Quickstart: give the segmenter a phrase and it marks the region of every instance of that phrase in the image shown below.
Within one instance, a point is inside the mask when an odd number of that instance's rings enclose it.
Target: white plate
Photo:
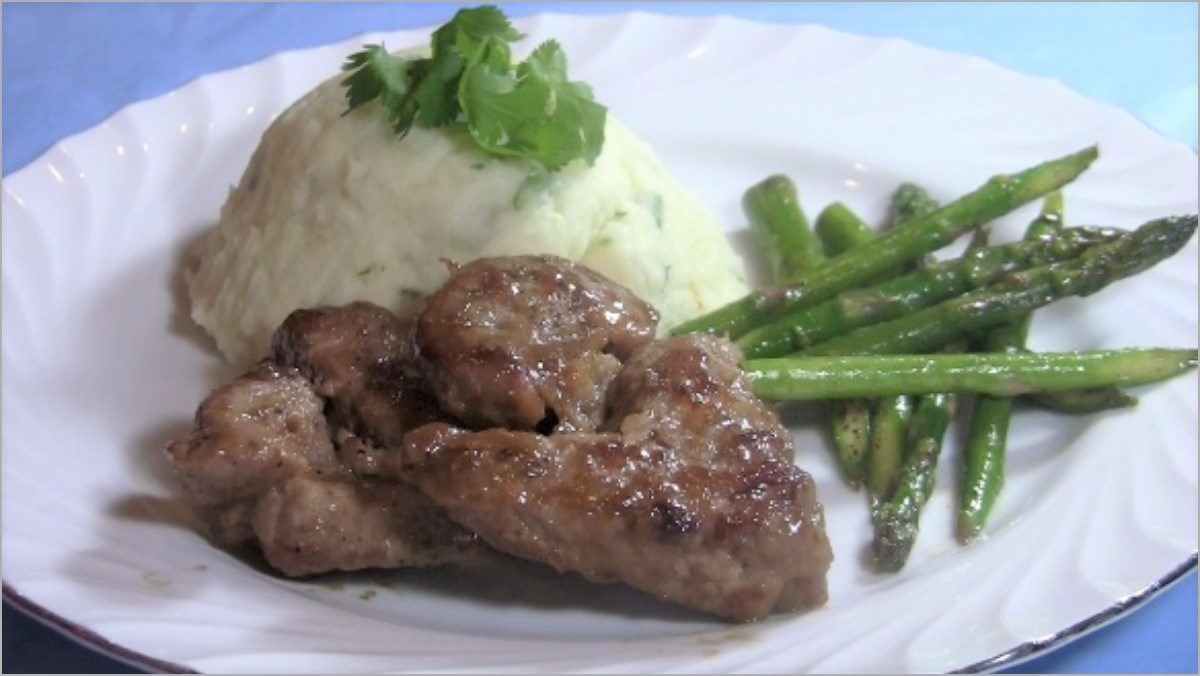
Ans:
[[[797,425],[800,460],[818,479],[836,554],[829,605],[818,611],[736,628],[656,603],[618,587],[591,586],[528,566],[486,579],[448,571],[401,571],[303,583],[276,578],[206,544],[170,499],[171,483],[157,456],[164,441],[186,428],[195,405],[224,369],[176,311],[173,275],[181,246],[209,225],[267,123],[363,42],[422,43],[427,31],[406,31],[286,54],[195,81],[171,94],[126,108],[98,127],[64,141],[3,183],[3,557],[6,591],[112,642],[106,648],[156,666],[218,671],[531,670],[936,670],[1000,664],[1106,618],[1144,590],[1188,567],[1197,547],[1197,382],[1192,375],[1146,390],[1136,411],[1076,419],[1022,409],[1014,422],[1008,485],[984,543],[961,549],[951,539],[956,451],[947,453],[911,562],[899,576],[872,575],[860,561],[870,537],[863,497],[844,488],[813,425]],[[1054,82],[1015,75],[982,60],[816,28],[631,14],[591,18],[546,15],[518,23],[534,42],[554,35],[566,45],[574,76],[594,83],[599,99],[646,139],[735,231],[743,228],[738,202],[742,189],[772,171],[792,174],[811,213],[837,198],[875,219],[897,181],[915,179],[946,199],[974,187],[994,172],[1015,170],[1099,141],[1103,159],[1066,192],[1070,222],[1132,226],[1154,216],[1197,212],[1195,154],[1150,132],[1126,113],[1087,101]],[[1197,336],[1195,241],[1179,256],[1086,302],[1069,300],[1037,315],[1034,346],[1082,349],[1131,345],[1194,345]],[[1033,207],[1000,221],[997,236],[1016,238]]]

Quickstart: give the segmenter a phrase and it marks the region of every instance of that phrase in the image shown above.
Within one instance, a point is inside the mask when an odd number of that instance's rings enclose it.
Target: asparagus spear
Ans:
[[[743,198],[743,207],[750,221],[751,226],[759,241],[761,250],[767,255],[773,279],[779,284],[783,284],[817,267],[825,261],[825,257],[817,240],[811,230],[800,205],[796,188],[790,179],[781,175],[773,175],[747,190]]]
[[[900,470],[905,460],[908,443],[908,434],[918,399],[912,395],[904,394],[880,398],[875,403],[872,419],[872,440],[868,464],[868,479],[872,494],[872,506],[884,503],[890,499],[898,481]],[[890,204],[887,228],[894,229],[915,218],[919,218],[937,210],[940,205],[922,188],[912,183],[905,183],[900,185],[894,193]],[[969,250],[985,246],[986,234],[979,238],[984,229],[980,228],[974,232]],[[932,263],[931,257],[925,257],[916,269]]]
[[[1129,386],[1153,383],[1187,371],[1196,366],[1197,352],[1193,349],[1127,349],[1106,351],[1062,353],[999,353],[903,355],[807,356],[749,360],[743,365],[757,396],[769,400],[783,400],[867,397],[944,392],[968,392],[998,396],[1016,396],[1035,393],[1112,386]]]
[[[1039,406],[1061,413],[1074,414],[1086,414],[1136,406],[1138,402],[1137,398],[1116,387],[1104,387],[1076,390],[1047,392],[1028,395],[1024,398]],[[1020,351],[1029,352],[1028,347],[1023,347]]]
[[[996,176],[979,189],[935,212],[913,220],[872,242],[834,258],[824,265],[803,275],[787,287],[757,292],[700,317],[675,327],[671,332],[678,334],[703,331],[724,334],[735,338],[750,330],[822,301],[951,242],[965,232],[1004,214],[1065,184],[1083,172],[1097,158],[1097,148],[1090,148],[1034,167],[1017,174]]]
[[[836,202],[826,207],[818,216],[815,227],[817,234],[823,245],[825,253],[829,256],[836,256],[874,240],[879,236],[861,218],[842,203]]]
[[[865,399],[841,399],[830,401],[827,412],[836,456],[843,475],[851,488],[857,489],[867,474],[867,460],[872,439],[872,423],[870,401]]]
[[[923,397],[914,412],[908,430],[908,449],[901,467],[895,490],[889,499],[872,505],[872,520],[874,531],[872,550],[877,565],[884,570],[898,571],[906,561],[918,534],[920,510],[928,499],[934,486],[936,466],[945,434],[955,406],[955,394],[937,393]]]
[[[894,489],[904,452],[904,441],[913,410],[914,398],[906,394],[881,397],[876,401],[871,417],[871,441],[867,463],[867,486],[872,497],[881,500],[887,500]]]
[[[845,477],[851,488],[856,489],[866,475],[866,463],[871,442],[871,418],[870,401],[863,399],[832,400],[827,409],[835,453]],[[839,202],[830,205],[818,215],[816,230],[827,255],[834,256],[873,240],[877,237],[868,225],[847,207]]]
[[[850,488],[857,489],[867,472],[867,459],[872,440],[871,402],[865,398],[830,401],[827,411],[835,453]],[[878,236],[867,224],[842,203],[835,203],[830,205],[819,214],[816,225],[817,234],[827,254],[834,256],[874,240]]]
[[[858,469],[858,462],[866,453],[868,486],[874,496],[884,498],[890,493],[895,482],[904,452],[908,416],[915,401],[906,394],[874,401],[862,399],[842,400],[830,408],[830,418],[835,448],[853,487],[857,485],[857,475],[848,472]],[[818,219],[817,230],[828,252],[833,255],[874,240],[878,235],[844,205],[835,203],[822,212]],[[938,204],[921,189],[910,183],[900,186],[893,198],[890,223],[893,227],[912,217],[936,210]],[[985,230],[979,229],[972,237],[971,251],[986,245],[986,235],[979,237]]]
[[[959,540],[965,543],[976,537],[982,529],[1003,485],[1008,430],[1013,408],[1013,399],[1009,397],[980,396],[977,400],[970,424],[964,456],[959,508],[957,518],[957,533]],[[1012,352],[1022,348],[1027,338],[1031,317],[1030,313],[1016,321],[996,328],[987,337],[984,348],[988,352]],[[1029,226],[1025,235],[1025,240],[1035,240],[1048,236],[1062,227],[1063,200],[1060,192],[1055,191],[1046,196],[1041,213]]]
[[[1107,387],[1073,391],[1057,392],[1048,392],[1029,396],[1028,398],[1040,406],[1062,413],[1093,413],[1111,409],[1131,407],[1137,405],[1137,398],[1117,388]]]
[[[999,282],[890,321],[863,327],[805,350],[804,355],[915,353],[936,349],[969,332],[1013,321],[1040,307],[1067,296],[1092,294],[1116,280],[1141,272],[1178,251],[1194,234],[1197,223],[1196,215],[1155,220],[1114,241],[1093,247],[1076,259],[1015,273]]]
[[[1116,240],[1118,231],[1082,228],[1065,229],[1053,237],[1031,242],[1019,242],[973,250],[960,258],[928,264],[913,272],[866,288],[847,291],[832,299],[788,316],[777,322],[751,331],[736,340],[747,358],[781,356],[825,341],[860,327],[900,317],[905,314],[999,280],[1006,275],[1024,269],[1073,258],[1095,245]]]
[[[919,399],[915,396],[904,394],[876,399],[872,419],[872,441],[868,463],[871,495],[872,514],[876,514],[876,506],[889,502],[899,480],[901,468],[907,460],[909,435]],[[893,193],[886,228],[894,228],[913,218],[922,216],[937,210],[940,206],[924,189],[912,183],[903,183]],[[984,227],[974,231],[968,252],[986,246],[987,235]],[[915,270],[933,263],[931,257],[926,257]]]
[[[770,177],[749,189],[743,199],[744,208],[757,235],[760,247],[770,263],[773,279],[777,283],[785,283],[788,279],[823,263],[826,256],[813,248],[815,241],[797,199],[797,191],[789,179],[779,175]],[[860,436],[856,421],[848,416],[841,426],[834,424],[832,430],[837,458],[847,480],[853,486],[857,486],[863,474],[864,451],[857,451],[857,445],[866,445],[867,439],[855,439],[856,435]],[[858,218],[846,210],[852,220],[843,221],[838,227],[852,224]],[[819,233],[826,216],[827,208],[818,218]],[[828,245],[824,237],[834,231],[819,234],[823,244]],[[835,249],[830,255],[842,252]],[[836,403],[830,409],[838,410]]]
[[[921,217],[938,210],[940,205],[924,188],[912,183],[902,183],[893,194],[889,209],[889,220],[892,227],[908,222],[914,218]]]
[[[897,470],[896,489],[892,494],[880,496],[880,500],[873,501],[871,511],[874,534],[872,549],[876,563],[882,570],[893,571],[899,570],[907,560],[919,531],[920,513],[934,486],[937,462],[948,426],[957,405],[957,395],[949,392],[939,392],[921,396],[906,431],[903,459]],[[986,245],[987,229],[975,231],[969,250]],[[966,349],[966,341],[958,341],[945,349],[949,353],[960,353]]]

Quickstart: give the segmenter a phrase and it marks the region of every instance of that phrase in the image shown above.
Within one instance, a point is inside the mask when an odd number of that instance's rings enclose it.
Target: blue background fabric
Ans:
[[[444,21],[459,7],[457,3],[6,4],[3,8],[3,172],[6,176],[34,160],[61,138],[87,130],[128,104],[168,92],[199,76],[252,62],[281,50],[317,46],[369,31],[430,26]],[[1197,7],[1195,3],[560,3],[528,2],[503,5],[509,15],[524,16],[545,11],[579,14],[605,14],[634,10],[679,15],[729,14],[758,21],[817,24],[864,35],[896,37],[934,48],[981,56],[1020,73],[1055,78],[1092,99],[1124,108],[1161,134],[1195,149],[1197,145]],[[1074,643],[1014,668],[1013,672],[1197,672],[1197,579],[1195,570],[1146,606]],[[93,651],[75,645],[6,604],[3,613],[3,667],[5,671],[117,672],[128,668]]]

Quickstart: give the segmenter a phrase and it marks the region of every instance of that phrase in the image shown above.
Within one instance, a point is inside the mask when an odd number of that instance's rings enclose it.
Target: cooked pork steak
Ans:
[[[620,432],[627,441],[652,441],[671,447],[688,449],[689,457],[695,462],[715,464],[746,463],[772,458],[790,460],[793,454],[792,435],[781,423],[775,410],[754,396],[740,366],[741,356],[736,346],[728,341],[705,334],[664,339],[648,345],[630,359],[612,384],[609,396],[609,415],[602,429]]]
[[[581,266],[554,256],[516,256],[475,260],[455,270],[446,283],[430,297],[416,320],[415,343],[429,388],[445,412],[476,428],[503,427],[520,430],[592,431],[601,422],[607,385],[630,353],[654,339],[658,313],[626,289]]]
[[[455,518],[498,549],[598,580],[620,580],[667,599],[733,619],[746,620],[823,603],[826,597],[825,575],[832,558],[812,478],[791,463],[791,437],[768,407],[753,397],[739,368],[736,348],[723,339],[698,336],[675,338],[647,347],[626,364],[613,385],[613,419],[603,425],[611,433],[541,435],[500,430],[469,433],[438,422],[412,431],[405,438],[405,474]]]
[[[270,565],[290,576],[336,570],[433,564],[473,557],[480,547],[473,535],[447,520],[442,510],[407,485],[359,480],[338,459],[323,410],[325,404],[298,370],[265,362],[215,391],[198,408],[192,435],[169,445],[167,455],[182,481],[189,499],[201,509],[212,525],[214,539],[229,546],[256,539]]]
[[[344,478],[349,475],[337,460],[323,414],[324,403],[312,390],[311,385],[295,370],[264,362],[240,377],[214,390],[200,405],[195,416],[195,427],[187,439],[174,441],[168,448],[168,454],[190,498],[199,505],[210,506],[255,498],[269,488],[295,476],[310,475]]]
[[[310,380],[316,393],[330,402],[335,423],[381,446],[398,444],[406,430],[440,418],[435,401],[420,389],[410,364],[409,326],[384,308],[364,301],[342,306],[298,310],[289,315],[276,331],[272,339],[271,358],[278,364],[295,367]]]
[[[792,438],[771,409],[752,395],[735,346],[721,338],[688,335],[653,343],[657,313],[622,287],[564,259],[547,256],[484,259],[461,266],[428,301],[411,328],[380,307],[364,303],[296,311],[277,329],[269,360],[211,394],[200,406],[192,435],[171,444],[167,452],[191,499],[211,520],[216,538],[223,543],[257,542],[270,564],[288,575],[474,560],[496,549],[602,581],[621,581],[673,601],[739,621],[821,604],[826,598],[825,575],[832,558],[813,481],[792,463]]]
[[[295,576],[338,570],[425,566],[472,559],[483,553],[472,535],[448,521],[443,510],[406,484],[369,481],[337,481],[297,477],[269,490],[258,500],[251,517],[252,529],[269,563],[284,574]]]

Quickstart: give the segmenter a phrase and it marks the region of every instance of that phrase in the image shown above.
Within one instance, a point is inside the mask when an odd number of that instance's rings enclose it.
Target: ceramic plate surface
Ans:
[[[163,97],[127,107],[102,125],[63,141],[3,183],[3,569],[7,589],[122,649],[185,668],[207,671],[500,670],[512,671],[943,670],[968,667],[1014,650],[1017,658],[1076,624],[1138,600],[1140,592],[1186,569],[1197,548],[1197,384],[1194,374],[1142,391],[1138,409],[1077,419],[1022,409],[1013,423],[1007,487],[984,542],[964,549],[952,540],[956,450],[947,451],[910,565],[896,576],[873,574],[862,564],[871,533],[863,496],[844,489],[811,415],[787,408],[797,427],[798,461],[817,478],[836,555],[829,604],[819,611],[742,626],[727,626],[614,586],[594,586],[529,565],[480,576],[444,571],[395,571],[298,582],[281,579],[205,543],[172,498],[172,482],[158,458],[164,441],[186,429],[195,406],[225,369],[177,311],[175,272],[182,247],[210,225],[268,122],[367,40],[402,46],[426,41],[428,31],[405,31],[285,54],[198,80]],[[518,22],[530,42],[557,36],[568,50],[573,77],[593,83],[599,99],[648,142],[741,238],[740,192],[771,172],[792,174],[811,214],[836,199],[877,220],[897,182],[914,179],[945,199],[972,189],[993,173],[1012,171],[1099,142],[1103,157],[1066,192],[1069,222],[1132,227],[1154,216],[1197,212],[1197,158],[1190,150],[1152,133],[1128,114],[1087,100],[1052,81],[1015,75],[983,60],[808,26],[774,26],[724,18],[690,19],[633,14],[591,18],[546,15]],[[1037,315],[1032,343],[1041,350],[1196,344],[1197,248],[1194,241],[1173,260],[1091,299],[1065,301]],[[1017,239],[1035,209],[1032,205],[998,222],[994,239]]]

